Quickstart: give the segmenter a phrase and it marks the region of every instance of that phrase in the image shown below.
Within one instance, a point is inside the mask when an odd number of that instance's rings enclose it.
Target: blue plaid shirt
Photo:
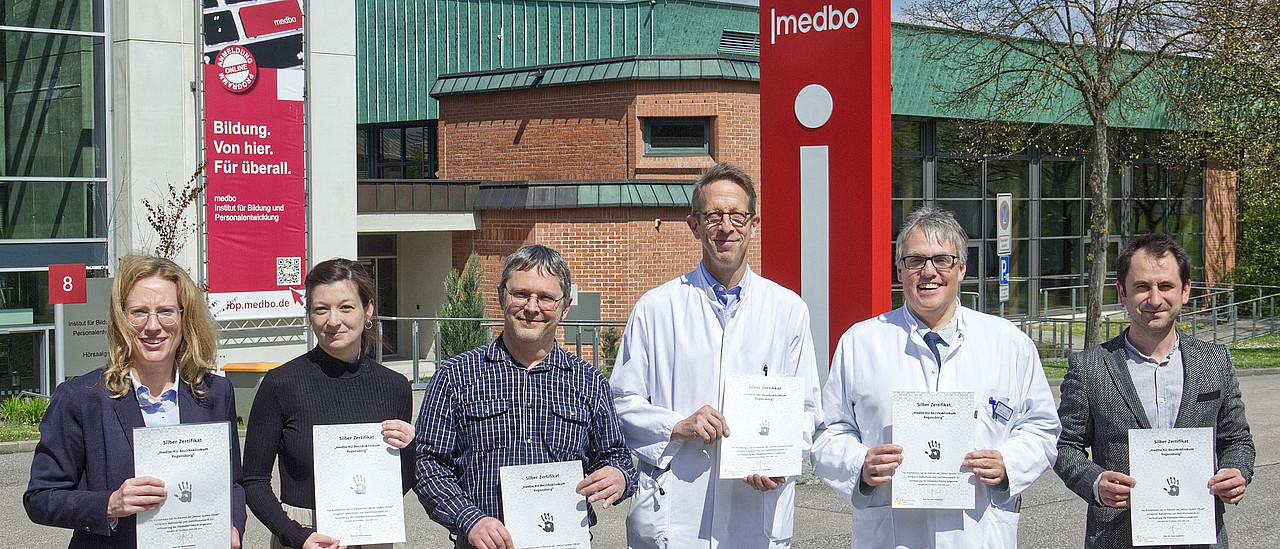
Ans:
[[[514,361],[499,337],[496,341],[445,360],[428,384],[416,426],[416,492],[430,517],[464,539],[472,527],[486,516],[502,519],[499,467],[577,460],[582,460],[586,475],[611,464],[625,474],[628,483],[620,501],[633,493],[637,478],[631,455],[626,447],[605,377],[599,370],[557,345],[540,364],[528,369]],[[594,511],[589,508],[590,522],[596,524]]]

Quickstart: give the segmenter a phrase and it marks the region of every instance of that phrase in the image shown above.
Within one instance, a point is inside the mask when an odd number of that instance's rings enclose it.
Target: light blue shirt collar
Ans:
[[[157,426],[176,425],[180,423],[180,415],[177,397],[177,391],[180,381],[176,366],[174,370],[173,386],[161,394],[158,400],[153,399],[149,388],[142,384],[134,371],[130,369],[130,377],[143,417],[145,425],[149,427]]]
[[[721,306],[725,315],[729,317],[733,316],[741,302],[741,297],[744,289],[748,284],[748,279],[752,274],[749,266],[738,284],[731,288],[727,288],[713,277],[706,268],[704,264],[700,262],[696,271],[702,278],[703,284],[709,291],[710,296],[714,298]]]
[[[957,300],[956,309],[948,323],[936,332],[940,337],[939,346],[939,353],[944,360],[956,346],[959,330],[959,321],[961,306]],[[910,324],[918,335],[922,338],[932,330],[915,316],[909,307],[903,306]]]

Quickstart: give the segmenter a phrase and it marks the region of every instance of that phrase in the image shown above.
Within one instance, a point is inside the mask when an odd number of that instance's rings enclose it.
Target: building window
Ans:
[[[1002,157],[978,158],[965,151],[972,148],[955,121],[898,117],[893,120],[892,198],[894,239],[903,220],[915,208],[929,202],[954,213],[970,239],[968,275],[961,287],[961,301],[967,306],[979,305],[988,312],[1000,311],[995,221],[997,193],[1013,194],[1014,212],[1009,301],[1005,305],[1005,314],[1035,316],[1068,307],[1082,310],[1087,270],[1085,258],[1092,234],[1088,221],[1089,201],[1086,190],[1087,165],[1082,150],[1082,131],[1071,130],[1044,136],[1022,152]],[[1193,278],[1203,276],[1204,248],[1204,170],[1195,158],[1153,157],[1150,143],[1159,141],[1161,134],[1141,134],[1124,142],[1121,156],[1129,160],[1114,167],[1109,189],[1108,265],[1113,265],[1116,251],[1124,239],[1147,232],[1166,232],[1174,235],[1192,255]],[[1114,288],[1107,288],[1103,302],[1115,303]],[[901,285],[894,284],[894,301],[901,304]]]
[[[438,144],[436,119],[409,123],[366,125],[357,128],[357,179],[435,179],[438,168]]]
[[[644,118],[645,156],[697,156],[710,154],[710,119],[705,117],[687,117],[683,118]]]

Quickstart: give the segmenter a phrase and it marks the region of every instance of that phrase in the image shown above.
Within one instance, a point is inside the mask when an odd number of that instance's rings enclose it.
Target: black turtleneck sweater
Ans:
[[[262,380],[249,416],[244,451],[243,466],[246,501],[255,516],[287,545],[298,548],[315,529],[302,526],[288,518],[279,502],[307,509],[315,509],[312,425],[379,422],[389,419],[399,419],[412,423],[412,394],[410,382],[403,376],[362,355],[358,362],[348,363],[333,358],[317,346],[307,353],[268,372]],[[403,487],[406,492],[412,487],[414,458],[411,445],[401,450]],[[271,487],[272,469],[278,455],[282,495],[277,499]]]

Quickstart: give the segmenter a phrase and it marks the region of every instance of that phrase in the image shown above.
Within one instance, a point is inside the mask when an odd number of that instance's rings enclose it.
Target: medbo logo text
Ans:
[[[778,35],[799,34],[855,28],[859,20],[858,12],[854,7],[842,11],[828,4],[818,11],[813,13],[804,13],[797,15],[778,15],[775,8],[771,10],[771,29],[770,44],[775,43]]]

